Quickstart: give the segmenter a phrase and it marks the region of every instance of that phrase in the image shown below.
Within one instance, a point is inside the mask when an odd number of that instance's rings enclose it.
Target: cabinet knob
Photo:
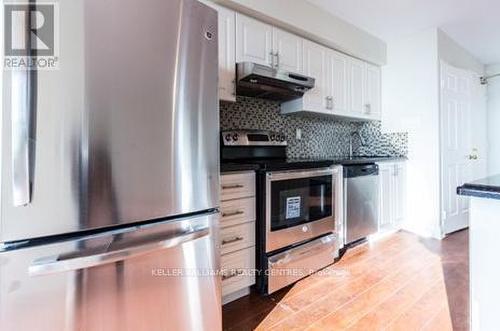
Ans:
[[[365,104],[365,112],[366,114],[370,114],[371,112],[371,104]]]
[[[270,64],[272,68],[275,68],[275,56],[274,52],[270,51],[272,52],[269,53],[271,58],[271,62]]]
[[[327,96],[325,97],[326,101],[326,108],[329,109],[333,109],[333,97],[329,96]]]

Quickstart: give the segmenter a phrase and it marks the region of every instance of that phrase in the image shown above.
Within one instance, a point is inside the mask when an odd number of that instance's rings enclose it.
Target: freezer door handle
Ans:
[[[89,268],[119,261],[161,250],[173,247],[210,235],[210,227],[204,227],[202,228],[178,233],[162,239],[136,245],[130,245],[130,247],[120,247],[116,249],[108,249],[106,252],[97,254],[68,254],[74,256],[66,258],[59,255],[46,257],[35,260],[29,268],[29,272],[30,276],[38,276]]]

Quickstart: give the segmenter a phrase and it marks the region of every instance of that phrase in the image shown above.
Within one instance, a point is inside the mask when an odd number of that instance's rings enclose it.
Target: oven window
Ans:
[[[271,214],[271,231],[274,231],[322,219],[333,215],[332,196],[332,175],[325,176],[295,179],[290,179],[271,182],[271,193],[270,191],[271,204],[270,208]]]

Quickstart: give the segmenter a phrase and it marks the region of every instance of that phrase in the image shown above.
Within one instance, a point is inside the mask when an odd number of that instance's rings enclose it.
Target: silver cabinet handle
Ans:
[[[275,55],[273,51],[272,51],[269,53],[271,57],[271,62],[270,64],[272,68],[275,68],[275,62],[274,64],[275,57],[274,57]]]
[[[59,255],[42,258],[35,260],[29,268],[29,274],[32,276],[38,276],[89,268],[119,261],[160,250],[171,248],[190,241],[204,237],[210,234],[210,229],[207,227],[200,229],[178,233],[170,236],[166,238],[140,245],[110,250],[100,254],[79,255],[78,257],[68,258],[60,257]]]
[[[329,96],[327,96],[326,99],[326,108],[329,109],[333,109],[333,97]]]
[[[235,212],[222,213],[222,217],[229,217],[233,216],[240,215],[244,214],[244,211],[233,211]]]
[[[240,184],[237,184],[233,185],[228,185],[224,186],[223,184],[222,188],[223,190],[232,189],[244,188],[244,185]]]
[[[365,107],[365,112],[366,114],[370,114],[371,112],[371,104],[366,104]]]
[[[276,59],[276,68],[279,68],[280,64],[279,52],[277,52],[275,53]]]
[[[233,271],[230,271],[232,272],[228,275],[224,275],[222,276],[222,280],[226,280],[234,277],[242,275],[245,272],[242,270],[237,270]]]
[[[222,245],[224,245],[237,242],[240,241],[241,241],[245,238],[241,237],[234,237],[236,238],[226,240],[222,240]]]
[[[34,131],[32,127],[32,122],[34,115],[34,108],[33,89],[35,88],[33,79],[35,74],[32,70],[12,71],[12,92],[11,131],[12,175],[13,205],[17,207],[28,205],[31,201],[31,179],[30,175],[32,171],[31,159],[34,155],[31,147],[30,134]]]

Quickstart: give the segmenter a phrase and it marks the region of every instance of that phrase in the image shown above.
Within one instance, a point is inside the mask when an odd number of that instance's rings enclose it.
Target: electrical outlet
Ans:
[[[296,140],[301,140],[302,138],[302,130],[299,128],[297,128],[296,131]]]

